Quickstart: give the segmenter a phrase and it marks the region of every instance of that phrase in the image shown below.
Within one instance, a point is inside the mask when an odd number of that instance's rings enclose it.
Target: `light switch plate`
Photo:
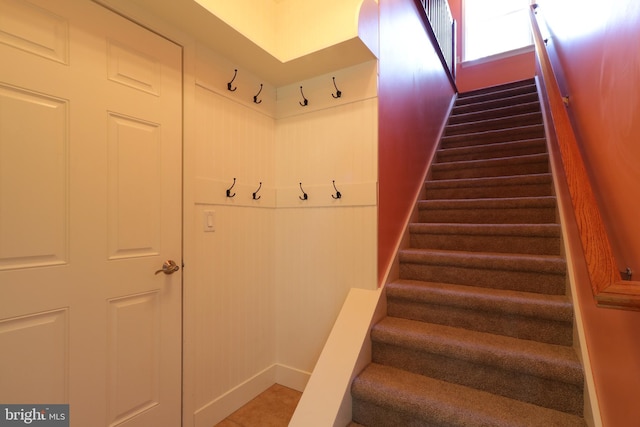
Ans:
[[[206,232],[214,232],[215,230],[215,211],[209,210],[205,210],[203,216],[203,230]]]

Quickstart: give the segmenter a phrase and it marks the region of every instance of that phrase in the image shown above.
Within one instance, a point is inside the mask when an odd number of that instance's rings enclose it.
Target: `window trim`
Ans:
[[[475,66],[494,61],[500,60],[527,53],[534,52],[535,48],[534,44],[530,44],[519,48],[510,50],[487,56],[471,60],[465,61],[460,61],[460,66],[463,68]]]

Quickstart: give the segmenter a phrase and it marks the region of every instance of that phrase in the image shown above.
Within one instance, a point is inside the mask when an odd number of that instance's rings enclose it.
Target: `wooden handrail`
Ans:
[[[535,12],[537,5],[531,5],[531,19],[536,49],[542,75],[540,76],[545,86],[560,154],[566,177],[591,284],[593,294],[599,306],[635,310],[640,310],[640,282],[622,280],[599,208],[585,166],[564,100],[547,49],[546,43],[541,31],[541,24],[546,26],[540,15]]]

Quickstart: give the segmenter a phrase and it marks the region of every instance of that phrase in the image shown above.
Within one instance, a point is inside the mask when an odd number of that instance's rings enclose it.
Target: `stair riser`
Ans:
[[[436,154],[436,159],[437,163],[454,162],[493,159],[508,157],[512,157],[528,155],[542,154],[546,152],[546,147],[542,144],[524,144],[520,146],[514,145],[514,147],[509,147],[508,149],[482,150],[479,148],[470,152],[461,152],[442,150]]]
[[[525,94],[503,99],[498,99],[487,101],[483,103],[477,103],[462,105],[456,105],[452,110],[452,115],[459,115],[476,113],[480,113],[489,110],[501,108],[506,108],[515,105],[529,103],[538,101],[538,96],[534,93]]]
[[[462,251],[511,253],[526,254],[553,255],[560,255],[561,243],[559,237],[514,236],[510,235],[473,235],[412,233],[410,235],[410,244],[412,248],[449,250]]]
[[[387,303],[387,315],[390,316],[462,328],[540,342],[559,345],[571,345],[573,338],[573,328],[571,322],[563,322],[534,317],[528,317],[489,311],[481,311],[450,306],[435,300],[432,304],[424,302],[417,302],[388,296]]]
[[[497,99],[509,98],[515,96],[536,93],[535,85],[531,85],[527,86],[523,86],[492,92],[467,94],[459,97],[456,102],[456,105],[465,105],[489,101]]]
[[[487,224],[543,224],[554,223],[556,219],[556,215],[555,208],[549,207],[541,208],[512,208],[494,209],[490,208],[456,209],[419,209],[418,221],[428,223],[464,223]]]
[[[566,291],[565,275],[544,273],[532,271],[520,271],[476,268],[463,266],[449,265],[444,266],[425,263],[412,263],[404,262],[401,258],[399,270],[401,279],[446,283],[490,288],[530,292],[553,295],[564,295]]]
[[[465,135],[446,136],[441,139],[441,148],[445,148],[468,147],[494,143],[498,143],[519,141],[529,139],[544,138],[544,127],[541,125],[513,129],[488,132],[484,132]]]
[[[489,198],[503,198],[526,197],[549,196],[553,196],[553,189],[552,184],[514,185],[503,185],[480,187],[472,187],[432,188],[427,182],[425,194],[425,200],[462,199]]]
[[[461,105],[473,102],[483,102],[487,100],[508,98],[519,95],[532,93],[536,93],[536,87],[534,83],[526,85],[520,85],[512,87],[501,87],[500,89],[494,90],[490,89],[486,90],[483,89],[464,93],[459,96],[456,103]]]
[[[408,427],[431,426],[433,427],[444,426],[444,424],[438,424],[436,417],[429,417],[429,414],[425,414],[417,413],[412,415],[400,410],[395,410],[391,407],[383,407],[368,401],[354,397],[352,407],[352,419],[356,422],[364,426],[375,427],[396,427],[401,426]]]
[[[463,98],[483,94],[493,94],[501,92],[510,89],[527,87],[531,89],[532,92],[536,92],[535,87],[536,83],[534,78],[526,79],[525,80],[515,81],[491,87],[492,86],[472,90],[464,92],[460,94],[460,98]]]
[[[444,135],[447,136],[457,135],[496,130],[539,124],[541,121],[541,117],[539,113],[531,113],[527,114],[503,118],[467,123],[450,124],[445,127]]]
[[[498,164],[493,164],[486,166],[471,167],[454,169],[446,166],[447,164],[442,165],[438,164],[433,165],[431,172],[431,176],[433,180],[463,179],[468,178],[473,178],[494,177],[523,175],[548,173],[549,167],[547,161],[543,162],[514,164],[506,161],[504,162],[494,162]]]
[[[512,371],[505,370],[495,367],[439,355],[426,352],[378,342],[374,340],[372,347],[372,356],[373,362],[398,368],[422,375],[474,388],[502,396],[581,416],[583,409],[582,387]]]
[[[474,122],[482,120],[487,120],[501,118],[507,115],[518,115],[530,113],[540,113],[540,106],[539,102],[531,102],[529,103],[515,104],[501,108],[484,110],[477,112],[457,114],[452,114],[449,119],[448,124],[453,125],[463,123]]]

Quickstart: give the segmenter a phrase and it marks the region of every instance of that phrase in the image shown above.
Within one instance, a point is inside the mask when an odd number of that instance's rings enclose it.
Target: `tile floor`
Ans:
[[[288,424],[299,401],[302,393],[279,384],[275,384],[239,409],[214,427],[286,427]]]

